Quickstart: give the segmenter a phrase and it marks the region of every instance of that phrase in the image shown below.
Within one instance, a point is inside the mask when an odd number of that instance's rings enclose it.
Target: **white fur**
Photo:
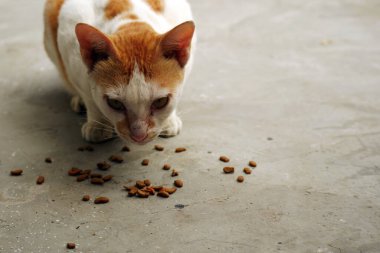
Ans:
[[[78,42],[75,33],[75,26],[79,23],[85,23],[93,26],[107,34],[112,34],[122,25],[130,21],[123,20],[120,14],[111,20],[104,19],[104,9],[109,0],[66,0],[62,6],[59,17],[58,46],[69,81],[66,86],[73,95],[72,107],[77,110],[80,103],[84,103],[87,109],[87,121],[82,128],[83,137],[90,141],[100,141],[112,137],[109,132],[104,130],[103,124],[109,120],[114,125],[124,117],[112,111],[105,104],[102,92],[89,77],[87,69],[82,60]],[[123,88],[116,88],[106,92],[110,97],[119,99],[124,102],[136,117],[141,118],[147,117],[149,108],[143,107],[156,99],[167,95],[168,91],[155,84],[147,84],[144,78],[136,68],[128,86],[123,84]],[[181,23],[193,19],[190,7],[186,0],[165,0],[165,11],[161,14],[153,11],[144,0],[130,0],[133,6],[133,12],[138,16],[140,21],[148,23],[157,33],[164,33]],[[180,120],[175,113],[175,107],[183,85],[179,89],[173,97],[171,110],[157,116],[162,128],[157,130],[163,130],[165,135],[171,136],[178,133],[182,125]],[[47,28],[45,34],[45,48],[52,61],[59,67],[57,54],[55,53],[51,34]],[[185,79],[191,68],[192,60],[191,56],[185,70]],[[194,52],[194,38],[192,47]],[[59,69],[62,75],[63,70]]]

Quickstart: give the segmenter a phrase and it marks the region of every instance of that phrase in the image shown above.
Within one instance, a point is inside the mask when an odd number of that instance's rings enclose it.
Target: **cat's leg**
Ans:
[[[87,122],[83,124],[81,131],[82,133],[82,137],[87,141],[97,143],[106,141],[116,137],[113,127],[105,118],[93,102],[89,102],[85,101],[85,103],[87,110]]]
[[[79,95],[73,95],[71,99],[70,105],[72,110],[76,113],[84,113],[86,110],[86,108],[83,101],[82,100]]]
[[[164,126],[160,134],[161,137],[166,137],[166,138],[175,136],[179,134],[182,128],[182,121],[177,115],[175,111],[168,117],[168,118],[164,124]]]

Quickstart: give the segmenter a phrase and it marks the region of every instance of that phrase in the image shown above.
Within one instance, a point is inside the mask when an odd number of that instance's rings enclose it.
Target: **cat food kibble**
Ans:
[[[251,174],[252,170],[250,168],[246,167],[243,169],[243,172],[246,174]]]
[[[90,178],[102,178],[103,177],[102,174],[94,173],[90,175]]]
[[[163,168],[161,169],[166,170],[170,170],[171,168],[172,167],[168,164],[164,164]]]
[[[169,193],[170,194],[174,194],[172,193],[176,192],[177,188],[173,187],[163,187],[162,190]]]
[[[144,182],[145,186],[150,186],[151,185],[151,181],[149,179],[145,179]]]
[[[175,177],[179,175],[179,173],[175,170],[173,168],[171,175],[173,177]]]
[[[109,157],[109,160],[116,163],[121,163],[125,160],[119,155],[113,155]]]
[[[68,171],[68,175],[71,176],[76,176],[78,175],[83,171],[77,168],[74,167],[69,170]]]
[[[76,180],[77,182],[81,182],[88,179],[89,178],[89,174],[83,174],[79,176],[78,176]]]
[[[152,187],[155,191],[159,191],[163,189],[163,186],[154,186]]]
[[[132,186],[128,193],[128,197],[129,195],[131,197],[136,195],[138,190],[138,188],[137,188],[133,186],[133,188]]]
[[[227,162],[226,163],[230,161],[230,159],[226,156],[220,156],[219,160],[223,162]]]
[[[141,189],[145,187],[145,185],[144,181],[138,180],[137,182],[136,180],[136,185],[135,186],[139,189]]]
[[[47,158],[45,158],[45,162],[48,163],[52,163],[52,159],[49,157]]]
[[[106,170],[110,169],[111,165],[105,161],[97,163],[97,168],[100,170]]]
[[[256,165],[258,164],[254,161],[249,161],[249,166],[254,167],[258,166]]]
[[[141,198],[148,198],[150,194],[148,192],[141,190],[137,190],[137,196]]]
[[[106,197],[97,197],[94,201],[95,204],[104,204],[109,202],[109,199]]]
[[[121,150],[123,152],[130,152],[130,148],[127,146],[123,146]]]
[[[157,195],[158,196],[164,198],[169,198],[170,194],[167,192],[162,190],[158,192]]]
[[[104,182],[106,182],[110,181],[113,177],[113,175],[107,175],[102,178]]]
[[[149,160],[148,159],[144,159],[141,163],[143,166],[147,166],[149,164]]]
[[[104,180],[101,178],[92,178],[90,182],[91,182],[91,184],[99,185],[103,185],[104,184]]]
[[[21,169],[14,169],[10,171],[10,175],[13,176],[20,176],[23,172],[23,170]]]
[[[244,181],[244,177],[242,176],[238,176],[237,178],[237,182],[242,183]]]
[[[38,176],[36,182],[36,184],[40,185],[44,183],[45,180],[43,176]]]
[[[88,174],[89,176],[91,174],[91,170],[89,169],[85,170],[82,170],[80,173],[80,175]]]
[[[155,150],[159,151],[163,151],[164,149],[164,147],[160,145],[155,145],[154,149],[155,147]]]
[[[234,167],[224,167],[223,169],[224,173],[229,174],[234,173]]]
[[[154,191],[153,187],[145,187],[144,189],[143,187],[143,191],[147,192],[151,195],[155,195],[155,189]]]
[[[176,153],[180,153],[186,151],[186,148],[180,147],[178,148],[176,148],[175,151]]]
[[[83,199],[81,200],[86,202],[90,200],[90,196],[89,195],[85,195],[81,198]]]
[[[174,185],[179,188],[183,187],[183,181],[178,179],[179,180],[175,180],[174,183]]]
[[[76,245],[75,243],[67,243],[66,248],[69,249],[75,249]]]

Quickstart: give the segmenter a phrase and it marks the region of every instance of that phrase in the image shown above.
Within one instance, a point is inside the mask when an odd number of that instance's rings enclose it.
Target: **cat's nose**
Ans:
[[[147,136],[147,127],[145,122],[143,122],[137,121],[139,122],[134,122],[130,127],[130,136],[134,141],[139,142],[143,141]]]

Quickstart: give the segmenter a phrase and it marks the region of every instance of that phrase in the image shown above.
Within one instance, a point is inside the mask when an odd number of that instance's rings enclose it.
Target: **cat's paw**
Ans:
[[[96,143],[103,142],[112,139],[116,137],[116,133],[113,131],[111,126],[107,127],[103,126],[100,124],[96,122],[86,122],[82,127],[81,132],[82,130],[82,136],[86,141]]]
[[[167,138],[175,136],[179,134],[182,128],[182,121],[177,115],[173,115],[168,119],[159,136],[162,137]]]
[[[86,108],[83,102],[79,96],[73,96],[71,99],[70,105],[72,110],[76,113],[84,113],[86,110]]]

